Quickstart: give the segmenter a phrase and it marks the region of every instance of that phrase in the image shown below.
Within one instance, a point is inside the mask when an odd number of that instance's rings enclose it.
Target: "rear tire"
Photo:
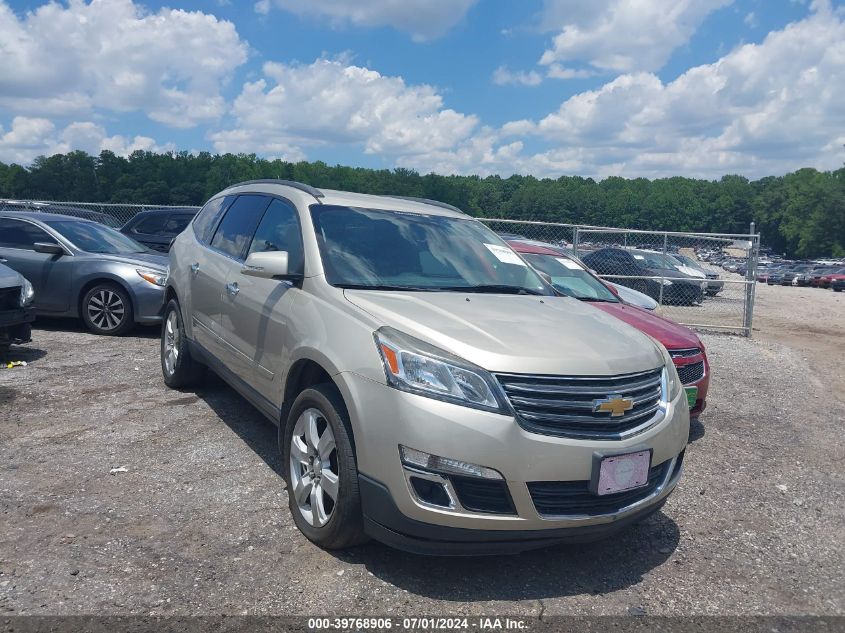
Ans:
[[[285,469],[290,511],[298,528],[309,540],[326,549],[341,549],[361,544],[369,540],[364,532],[356,459],[350,435],[348,415],[340,393],[334,385],[326,383],[306,389],[296,398],[280,430],[283,434],[283,465]]]
[[[185,334],[180,306],[175,299],[171,299],[165,308],[162,328],[160,350],[162,372],[165,384],[170,388],[177,389],[194,386],[200,383],[204,377],[206,367],[193,359],[190,352],[187,338]]]
[[[109,282],[102,282],[96,284],[86,292],[81,303],[81,316],[86,327],[94,334],[108,336],[122,336],[134,327],[134,313],[131,301],[127,292],[117,284]]]

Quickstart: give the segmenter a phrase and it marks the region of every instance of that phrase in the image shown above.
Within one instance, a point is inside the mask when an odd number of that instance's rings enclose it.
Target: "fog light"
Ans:
[[[452,507],[452,502],[444,484],[419,477],[411,476],[410,481],[414,491],[420,501],[432,505],[448,508]]]
[[[453,475],[467,476],[500,480],[504,479],[502,475],[494,469],[450,458],[437,456],[400,445],[399,448],[402,461],[405,465],[419,468],[430,471]]]

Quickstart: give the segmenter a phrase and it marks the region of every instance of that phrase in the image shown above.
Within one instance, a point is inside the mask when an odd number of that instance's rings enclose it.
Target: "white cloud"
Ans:
[[[19,18],[4,0],[0,1],[0,106],[11,113],[73,116],[98,109],[122,112],[143,111],[152,119],[173,127],[189,127],[219,118],[225,111],[225,103],[220,93],[221,85],[247,58],[247,45],[240,40],[233,24],[204,13],[165,9],[152,14],[130,0],[71,0],[67,5],[51,2]]]
[[[104,128],[91,122],[73,122],[62,130],[58,130],[53,122],[44,118],[18,116],[14,118],[8,131],[0,125],[0,161],[8,163],[28,164],[39,155],[49,155],[77,150],[82,150],[95,155],[104,150],[110,150],[119,155],[127,155],[136,150],[163,152],[176,150],[173,144],[159,145],[152,138],[139,136],[129,139],[119,135],[108,136]]]
[[[443,107],[443,100],[434,88],[426,85],[408,86],[401,77],[389,77],[359,66],[350,65],[344,59],[320,59],[309,65],[288,65],[268,62],[263,68],[264,78],[245,85],[232,110],[236,123],[233,129],[216,132],[210,136],[217,151],[256,152],[276,156],[303,157],[305,148],[320,145],[352,145],[362,147],[365,153],[390,156],[415,155],[452,149],[456,143],[469,136],[477,124],[477,119]]]
[[[577,61],[584,62],[602,71],[627,72],[642,70],[653,71],[660,69],[669,59],[673,51],[687,42],[707,16],[716,9],[730,4],[735,0],[594,0],[587,2],[580,0],[546,0],[541,23],[546,30],[560,31],[539,61],[544,65]]]
[[[269,12],[271,5],[304,17],[327,19],[334,27],[343,27],[349,25],[360,27],[379,27],[388,26],[410,34],[417,42],[433,39],[443,35],[461,21],[477,0],[354,0],[260,0],[255,5],[255,11],[264,14]]]
[[[542,82],[543,78],[538,72],[534,71],[527,72],[523,71],[511,71],[505,66],[500,66],[493,72],[492,79],[493,83],[497,85],[513,85],[536,86]]]
[[[667,84],[651,73],[633,73],[620,76],[600,87],[571,97],[555,111],[537,121],[513,121],[496,130],[457,144],[451,152],[427,156],[422,168],[467,173],[527,173],[552,176],[573,173],[602,177],[609,175],[642,176],[684,175],[717,177],[729,172],[755,176],[784,173],[807,165],[827,170],[840,167],[845,159],[845,107],[845,24],[842,11],[833,11],[828,1],[816,0],[810,17],[769,34],[762,43],[742,45],[712,64],[694,67]],[[529,141],[547,148],[527,154],[521,146]],[[483,141],[484,151],[472,152]]]

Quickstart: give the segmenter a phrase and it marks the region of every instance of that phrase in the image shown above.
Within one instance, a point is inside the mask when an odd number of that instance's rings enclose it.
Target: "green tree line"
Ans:
[[[37,158],[30,166],[0,164],[0,198],[175,205],[201,205],[213,194],[234,183],[251,179],[276,178],[295,180],[321,187],[369,193],[426,197],[450,203],[475,216],[574,223],[656,230],[745,233],[753,220],[762,234],[763,244],[794,257],[845,256],[845,168],[827,172],[805,168],[786,175],[752,181],[732,174],[715,181],[680,177],[655,179],[610,177],[600,181],[573,175],[554,179],[526,176],[496,177],[424,175],[408,169],[381,170],[328,165],[322,162],[289,162],[263,159],[252,155],[135,152],[126,158],[105,150],[97,157],[80,151]]]

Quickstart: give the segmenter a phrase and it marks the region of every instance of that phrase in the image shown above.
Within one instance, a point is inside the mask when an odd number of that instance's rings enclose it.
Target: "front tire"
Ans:
[[[368,540],[364,533],[356,460],[350,436],[348,415],[340,394],[333,384],[320,384],[307,389],[299,394],[290,409],[287,421],[283,425],[283,464],[285,468],[290,511],[297,526],[306,537],[319,546],[328,549],[341,549],[360,544]]]
[[[160,352],[162,372],[165,384],[170,388],[177,389],[193,386],[201,382],[206,368],[192,358],[189,348],[183,325],[181,310],[178,303],[175,299],[171,299],[165,308],[162,326]]]
[[[113,283],[104,282],[97,284],[88,290],[82,299],[81,306],[82,319],[86,327],[94,334],[108,336],[120,336],[128,332],[134,325],[134,313],[131,301],[127,292],[121,287]]]

